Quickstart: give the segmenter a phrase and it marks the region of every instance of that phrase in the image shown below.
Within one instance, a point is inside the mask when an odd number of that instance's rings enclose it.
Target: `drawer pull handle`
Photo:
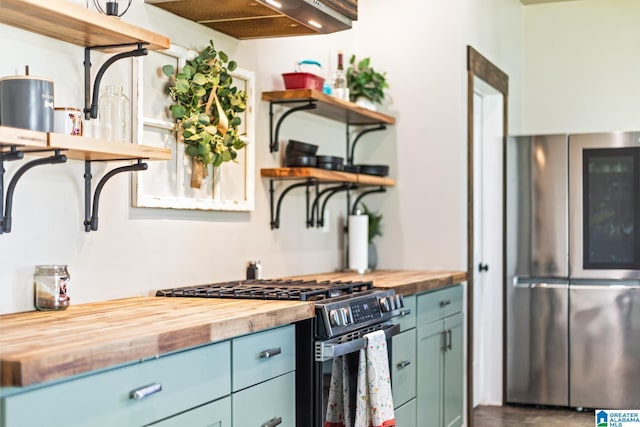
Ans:
[[[162,389],[162,384],[158,383],[154,383],[137,389],[130,392],[130,399],[139,400],[145,398],[161,391]]]
[[[442,302],[441,300],[439,304],[441,308],[444,307],[445,307],[451,304],[451,301],[449,300],[443,300]]]
[[[280,425],[282,422],[282,417],[276,417],[264,423],[261,427],[274,427]]]
[[[411,361],[410,361],[406,360],[408,361],[403,361],[397,364],[397,367],[400,369],[404,368],[410,365],[411,363]]]
[[[282,353],[282,351],[280,347],[276,348],[270,349],[260,352],[260,358],[263,359],[267,359]]]
[[[409,309],[404,310],[400,311],[399,316],[402,317],[406,316],[411,314],[411,310]]]

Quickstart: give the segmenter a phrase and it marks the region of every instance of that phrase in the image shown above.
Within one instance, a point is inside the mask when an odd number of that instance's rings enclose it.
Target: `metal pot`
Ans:
[[[52,79],[25,75],[23,76],[8,76],[0,79],[0,125],[4,126],[21,128],[45,132],[53,132],[54,104],[54,85]]]

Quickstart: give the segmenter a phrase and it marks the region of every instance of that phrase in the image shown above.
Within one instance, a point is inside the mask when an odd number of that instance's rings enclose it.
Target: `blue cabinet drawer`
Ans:
[[[234,392],[286,373],[295,370],[295,328],[293,325],[272,329],[232,339],[232,388]]]
[[[5,397],[1,423],[4,427],[57,426],[69,427],[73,426],[84,427],[140,426],[162,419],[229,394],[231,385],[230,372],[230,342],[223,342],[119,368],[72,380]],[[137,390],[140,394],[137,399],[132,396]],[[150,394],[142,396],[146,390]]]
[[[400,311],[400,315],[394,319],[395,323],[399,324],[401,332],[416,327],[416,295],[412,295],[404,297],[404,307]]]
[[[295,427],[296,422],[295,401],[295,372],[291,372],[245,389],[232,395],[232,410],[234,427],[255,427],[272,425],[280,427]]]
[[[193,409],[175,416],[151,425],[157,427],[231,427],[231,396],[216,401]]]
[[[413,399],[400,407],[394,410],[395,416],[396,425],[399,427],[418,427],[417,418],[417,406],[416,399]],[[437,425],[437,421],[432,421],[430,422],[419,425],[421,426],[433,426]]]
[[[392,338],[391,370],[393,402],[396,408],[416,397],[416,368],[417,364],[416,353],[416,330],[414,329],[400,333]]]
[[[463,286],[459,284],[418,295],[417,301],[418,317],[417,322],[418,326],[424,325],[462,311],[463,305]]]

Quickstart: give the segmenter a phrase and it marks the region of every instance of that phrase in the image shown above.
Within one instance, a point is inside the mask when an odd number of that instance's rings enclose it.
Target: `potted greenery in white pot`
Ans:
[[[368,270],[374,270],[377,266],[377,249],[373,241],[375,237],[383,235],[381,226],[382,214],[380,213],[370,211],[366,205],[362,202],[362,213],[368,216]]]
[[[376,71],[370,66],[370,57],[356,62],[356,55],[352,55],[349,62],[349,66],[347,70],[347,81],[349,89],[350,100],[363,107],[375,111],[377,108],[376,104],[381,104],[385,96],[384,91],[388,88],[388,84],[386,80],[386,72],[380,72]]]
[[[191,187],[199,188],[207,173],[207,165],[219,166],[224,162],[236,160],[237,152],[246,145],[240,137],[238,129],[242,119],[236,114],[246,110],[247,93],[233,86],[233,80],[230,74],[237,66],[236,61],[231,61],[223,51],[216,51],[211,40],[209,46],[205,47],[196,57],[188,61],[182,70],[175,70],[173,65],[166,65],[162,68],[163,72],[170,80],[168,91],[175,104],[170,106],[171,115],[177,120],[179,139],[186,144],[186,153],[192,157],[193,165]]]

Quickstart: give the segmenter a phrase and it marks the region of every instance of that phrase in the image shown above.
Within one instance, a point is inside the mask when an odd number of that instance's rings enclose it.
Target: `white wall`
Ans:
[[[524,8],[525,37],[524,116],[523,133],[590,132],[636,130],[640,129],[640,49],[638,49],[640,4],[637,0],[583,0],[572,2],[528,6]]]
[[[356,152],[358,162],[390,164],[398,185],[386,194],[369,197],[367,205],[384,213],[384,236],[378,240],[380,268],[466,269],[466,45],[470,43],[519,82],[519,39],[520,6],[517,0],[405,1],[401,7],[390,7],[387,0],[360,1],[360,18],[352,30],[334,35],[238,41],[136,1],[124,19],[169,36],[175,44],[197,49],[212,39],[244,68],[256,70],[257,112],[256,167],[278,166],[279,156],[268,153],[268,104],[259,100],[259,92],[282,88],[280,73],[291,70],[295,61],[308,58],[319,59],[329,71],[339,47],[347,55],[370,56],[375,67],[388,72],[390,104],[386,111],[397,117],[397,125],[364,138]],[[68,263],[72,278],[72,303],[77,303],[149,294],[156,288],[242,278],[248,259],[261,259],[266,277],[327,271],[341,267],[339,213],[344,211],[344,199],[337,195],[329,203],[332,221],[329,234],[305,228],[302,190],[284,200],[281,230],[270,231],[268,180],[256,178],[256,211],[249,213],[204,213],[130,208],[129,179],[124,175],[112,179],[102,194],[99,232],[83,232],[83,163],[72,161],[65,165],[47,166],[29,171],[17,186],[14,204],[13,233],[0,236],[0,285],[3,289],[0,313],[32,310],[31,278],[35,264]],[[0,25],[0,49],[7,59],[0,64],[0,76],[16,74],[28,63],[33,74],[51,76],[56,82],[56,104],[82,104],[82,48]],[[283,125],[282,139],[294,138],[320,144],[326,154],[344,155],[344,126],[298,113]],[[119,67],[104,79],[129,84],[126,67]],[[9,178],[17,165],[7,164]],[[511,105],[520,105],[516,94]]]

